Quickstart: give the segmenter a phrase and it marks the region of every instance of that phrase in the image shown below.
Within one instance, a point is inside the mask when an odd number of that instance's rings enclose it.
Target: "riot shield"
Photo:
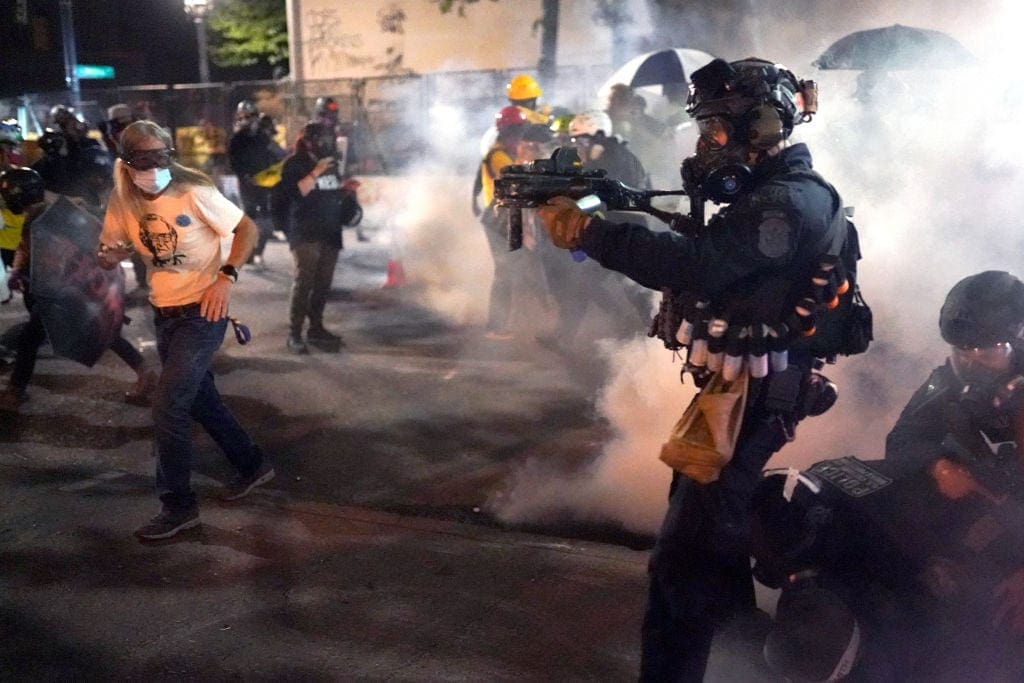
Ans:
[[[98,219],[62,196],[31,224],[31,291],[49,339],[55,353],[91,367],[120,334],[124,316],[124,275],[120,267],[110,270],[103,269],[98,263],[96,253],[102,226]]]

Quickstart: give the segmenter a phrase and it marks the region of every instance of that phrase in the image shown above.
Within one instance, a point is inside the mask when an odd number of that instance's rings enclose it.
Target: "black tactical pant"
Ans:
[[[641,681],[702,681],[715,628],[735,613],[756,608],[750,565],[749,541],[752,495],[768,459],[785,444],[795,422],[793,415],[781,415],[764,407],[769,381],[752,380],[744,422],[732,460],[724,467],[718,480],[705,486],[675,472],[669,492],[669,506],[649,562],[650,586],[642,633]]]

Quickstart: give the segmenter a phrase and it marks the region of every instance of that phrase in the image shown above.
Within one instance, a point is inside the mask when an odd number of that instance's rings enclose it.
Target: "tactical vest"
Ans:
[[[783,371],[790,351],[806,356],[834,361],[836,355],[852,355],[865,352],[872,338],[871,312],[860,293],[856,278],[856,265],[861,256],[857,231],[847,214],[835,189],[813,170],[795,170],[790,175],[812,180],[829,191],[834,203],[833,225],[822,242],[802,248],[792,267],[768,274],[759,274],[734,284],[724,296],[712,299],[700,293],[665,291],[661,307],[648,334],[659,338],[672,350],[687,349],[687,369],[697,372],[724,370],[727,380],[745,360],[754,378],[765,375],[769,357],[772,370]],[[714,229],[714,218],[708,229]]]

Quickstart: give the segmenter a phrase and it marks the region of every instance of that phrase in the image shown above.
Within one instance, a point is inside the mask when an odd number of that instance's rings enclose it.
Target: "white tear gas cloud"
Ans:
[[[732,40],[721,53],[709,42],[674,40],[674,46],[701,48],[730,60],[755,54],[784,63],[802,77],[819,81],[822,112],[811,124],[798,128],[793,140],[809,143],[817,168],[838,188],[846,203],[854,206],[864,256],[858,278],[875,315],[875,343],[867,354],[845,359],[823,371],[840,385],[840,401],[828,414],[801,423],[796,441],[779,452],[772,464],[806,464],[821,459],[852,454],[869,459],[883,456],[885,435],[911,394],[946,354],[937,329],[938,310],[947,291],[960,278],[984,269],[1004,269],[1022,276],[1019,190],[1024,180],[1024,143],[1018,124],[1024,116],[1024,83],[1011,62],[994,56],[1015,54],[1013,29],[1022,23],[1011,2],[951,3],[818,2],[795,0],[771,4],[774,18],[745,2],[741,24],[713,25],[730,17],[725,11],[684,17],[686,27],[704,27],[710,37],[740,33],[750,44]],[[688,390],[678,384],[678,367],[657,341],[645,340],[607,348],[613,374],[598,402],[616,434],[586,471],[569,476],[534,462],[515,474],[489,507],[507,521],[550,521],[569,517],[614,521],[633,531],[653,532],[664,508],[669,471],[656,456],[687,402]],[[892,72],[871,103],[854,99],[856,71],[817,71],[810,62],[833,41],[848,33],[895,23],[947,31],[979,57],[977,66],[943,71],[912,70]],[[465,178],[422,204],[423,213],[405,221],[406,246],[435,244],[434,233],[449,244],[426,260],[445,262],[455,272],[490,258],[467,207]],[[473,277],[473,306],[463,300],[461,308],[486,311],[486,289]],[[587,92],[565,93],[547,87],[548,101],[587,101]],[[468,249],[454,257],[450,242],[453,234]]]

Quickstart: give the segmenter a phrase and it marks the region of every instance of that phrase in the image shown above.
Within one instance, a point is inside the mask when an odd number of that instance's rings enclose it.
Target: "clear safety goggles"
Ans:
[[[697,123],[700,137],[703,142],[712,150],[719,150],[725,147],[728,143],[732,136],[734,131],[732,123],[725,118],[720,116],[711,116],[698,119]]]
[[[154,168],[169,168],[173,162],[175,150],[166,148],[161,149],[145,150],[137,150],[126,153],[122,158],[127,165],[136,170],[143,171],[150,170]]]
[[[1010,369],[1012,359],[1012,345],[1008,342],[1001,342],[990,346],[978,347],[952,347],[951,360],[955,371],[962,376],[974,370],[985,370],[1002,371]]]

